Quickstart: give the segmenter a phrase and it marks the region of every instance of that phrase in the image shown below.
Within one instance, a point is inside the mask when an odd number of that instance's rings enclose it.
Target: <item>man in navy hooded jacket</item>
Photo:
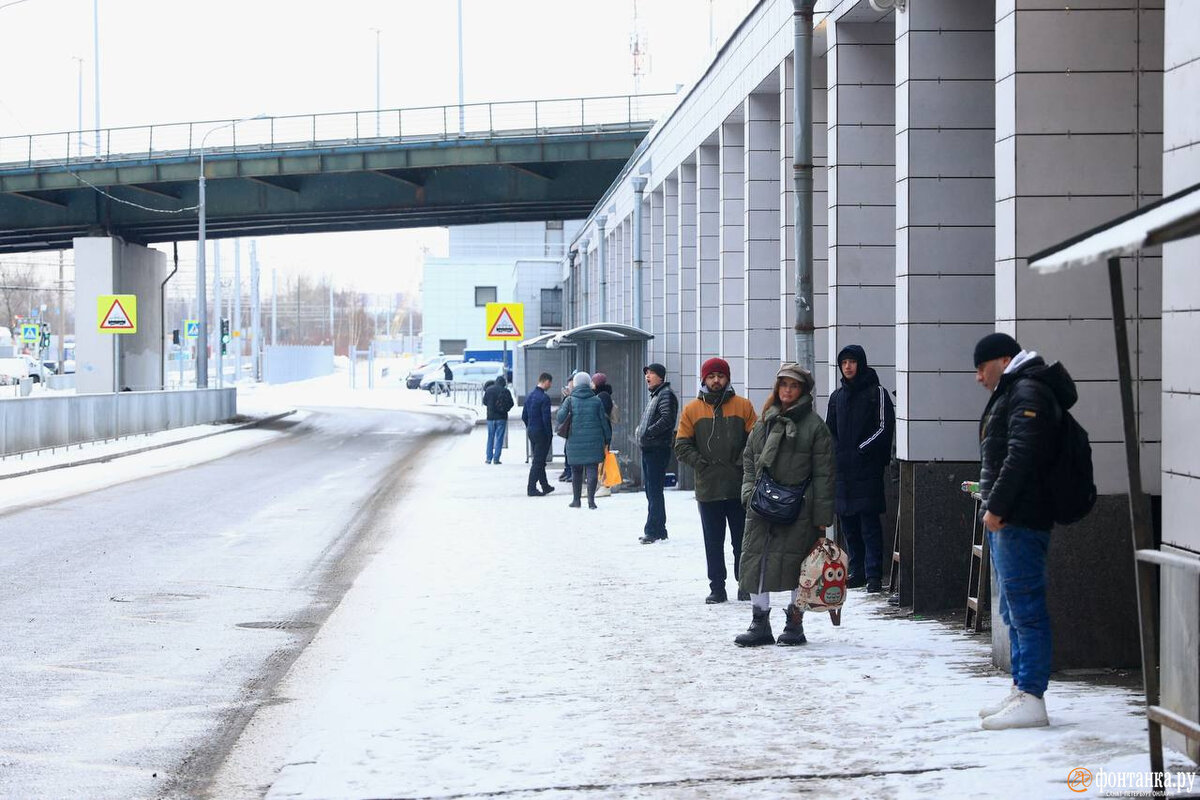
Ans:
[[[853,343],[843,348],[838,356],[842,385],[830,395],[826,422],[833,436],[836,462],[835,508],[850,560],[847,586],[852,588],[866,585],[868,592],[881,592],[883,555],[881,514],[885,512],[884,471],[890,460],[895,426],[894,408],[888,391],[880,385],[876,372],[868,365],[865,348]]]

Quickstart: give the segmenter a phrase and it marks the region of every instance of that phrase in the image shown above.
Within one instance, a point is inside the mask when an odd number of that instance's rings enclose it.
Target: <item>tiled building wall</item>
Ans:
[[[679,374],[680,399],[685,399],[688,388],[697,385],[699,364],[697,322],[698,314],[697,223],[697,166],[694,158],[681,164],[678,170],[679,201],[678,232],[679,265],[678,270],[679,328],[681,364]]]
[[[736,117],[732,117],[720,126],[720,197],[719,201],[720,275],[720,354],[729,362],[735,384],[744,388],[746,369],[744,345],[745,312],[744,271],[744,240],[743,231],[745,204],[744,149],[744,127],[740,110]]]
[[[681,358],[679,321],[679,213],[678,180],[677,173],[673,173],[663,182],[664,210],[663,222],[664,256],[663,301],[662,308],[663,321],[662,334],[665,351],[665,364],[670,381],[678,383]]]
[[[743,346],[746,364],[743,378],[747,396],[761,399],[770,393],[782,356],[779,333],[781,316],[779,240],[780,232],[780,206],[779,153],[780,149],[779,92],[774,86],[766,86],[764,91],[751,94],[745,102],[743,151],[744,165],[743,283],[745,316]]]
[[[696,246],[698,265],[698,354],[705,357],[720,353],[721,344],[720,271],[720,176],[719,149],[716,136],[696,150],[697,172],[697,213]]]

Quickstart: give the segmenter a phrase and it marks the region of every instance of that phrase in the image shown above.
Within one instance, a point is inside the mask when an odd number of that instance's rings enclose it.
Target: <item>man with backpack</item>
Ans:
[[[1078,399],[1074,383],[1060,363],[1048,364],[1036,352],[1023,350],[1016,340],[1004,333],[991,333],[975,345],[974,358],[978,382],[992,392],[980,422],[980,497],[992,562],[998,581],[1000,613],[1009,628],[1013,685],[1007,698],[980,711],[983,729],[994,730],[1047,726],[1048,722],[1044,699],[1051,669],[1051,629],[1046,600],[1046,568],[1050,531],[1056,521],[1075,521],[1062,513],[1063,502],[1078,496],[1096,497],[1090,474],[1090,451],[1083,433],[1066,412]],[[1086,470],[1063,469],[1063,454],[1082,457],[1070,443],[1064,446],[1063,432],[1083,434],[1082,446],[1086,451]]]
[[[508,413],[514,405],[513,397],[507,387],[507,381],[503,376],[499,376],[492,385],[487,388],[483,396],[483,404],[486,408],[487,428],[486,463],[500,465],[501,452],[506,436]]]

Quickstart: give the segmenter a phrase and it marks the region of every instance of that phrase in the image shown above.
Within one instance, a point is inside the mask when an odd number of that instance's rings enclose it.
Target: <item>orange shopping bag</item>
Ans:
[[[611,488],[622,483],[622,478],[616,457],[615,452],[611,451],[606,448],[605,457],[603,464],[603,482],[605,486]]]

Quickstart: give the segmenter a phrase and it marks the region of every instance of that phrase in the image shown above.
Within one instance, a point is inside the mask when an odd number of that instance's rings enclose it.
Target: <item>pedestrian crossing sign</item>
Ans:
[[[24,343],[37,343],[39,336],[39,326],[36,324],[21,324],[21,341]]]
[[[185,320],[185,336],[187,339],[194,340],[199,337],[199,329],[198,320],[190,319]]]
[[[119,295],[99,295],[97,300],[98,320],[98,332],[105,333],[128,334],[137,333],[137,302],[136,295],[128,294]]]
[[[487,303],[485,316],[486,320],[486,338],[490,340],[521,340],[525,338],[523,332],[523,303]]]

